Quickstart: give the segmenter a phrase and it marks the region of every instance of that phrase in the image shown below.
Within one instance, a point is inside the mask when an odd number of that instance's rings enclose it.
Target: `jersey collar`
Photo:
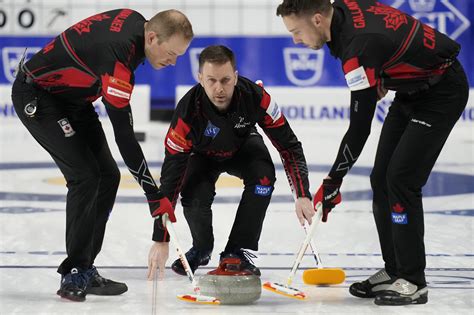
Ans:
[[[336,57],[340,56],[341,45],[339,45],[339,42],[341,37],[340,33],[341,33],[343,23],[345,18],[343,12],[339,7],[335,6],[333,6],[334,10],[331,22],[330,30],[331,34],[331,41],[326,43],[328,47],[329,47],[331,55],[335,56]]]

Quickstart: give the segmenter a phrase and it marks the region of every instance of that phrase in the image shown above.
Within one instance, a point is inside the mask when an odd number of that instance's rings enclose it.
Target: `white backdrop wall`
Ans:
[[[123,7],[128,7],[138,11],[148,18],[160,11],[173,8],[183,11],[193,23],[194,32],[201,36],[224,35],[286,35],[286,31],[279,17],[276,16],[275,12],[280,0],[107,0],[0,0],[0,35],[56,35],[71,25],[95,13]]]

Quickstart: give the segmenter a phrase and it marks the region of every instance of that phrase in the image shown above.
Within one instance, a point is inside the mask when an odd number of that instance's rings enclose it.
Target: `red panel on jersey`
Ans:
[[[131,72],[126,66],[119,62],[116,62],[115,65],[113,76],[106,74],[101,76],[102,86],[102,95],[108,103],[117,108],[121,108],[125,107],[129,104],[133,87],[132,83],[129,83],[131,76]]]
[[[343,66],[343,70],[345,74],[349,73],[351,71],[356,69],[360,67],[359,61],[357,57],[354,57],[347,60],[346,61]]]
[[[271,98],[269,94],[268,95],[262,86],[262,88],[263,94],[260,105],[263,109],[267,110],[268,107],[270,103]]]
[[[444,69],[429,70],[423,69],[405,63],[401,63],[390,68],[385,70],[385,73],[392,78],[399,79],[422,78],[426,78],[435,75],[439,75],[443,73]]]
[[[375,86],[377,82],[375,76],[375,69],[373,68],[367,68],[366,71],[365,71],[370,85],[371,87]]]
[[[282,113],[281,115],[275,122],[270,115],[266,114],[264,118],[264,120],[263,125],[267,128],[277,128],[283,126],[285,123],[284,115]]]
[[[131,73],[130,69],[128,68],[123,64],[119,62],[116,62],[115,64],[113,76],[122,80],[125,81],[129,82],[130,81]]]
[[[189,152],[192,146],[192,141],[185,139],[190,131],[190,126],[185,123],[181,118],[178,118],[177,124],[174,128],[170,128],[165,139],[165,146],[170,153],[173,154]]]
[[[87,88],[92,86],[95,82],[96,78],[92,76],[88,73],[80,70],[76,68],[66,68],[60,69],[56,71],[47,73],[46,74],[35,79],[35,83],[43,87],[58,87],[62,86],[66,87],[83,88]]]
[[[275,122],[272,117],[267,113],[265,114],[263,125],[267,128],[276,128],[281,126],[285,124],[284,116],[282,113],[280,116]],[[271,102],[271,98],[269,94],[262,88],[263,92],[263,96],[260,105],[266,112]]]

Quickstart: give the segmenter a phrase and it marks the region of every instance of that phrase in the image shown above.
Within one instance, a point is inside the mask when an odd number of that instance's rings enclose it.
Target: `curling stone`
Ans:
[[[241,263],[239,258],[225,258],[220,263],[218,268],[209,272],[199,278],[198,283],[202,295],[206,295],[213,296],[220,300],[222,304],[249,304],[259,299],[261,295],[261,282],[259,277],[246,270],[242,270],[240,264]]]

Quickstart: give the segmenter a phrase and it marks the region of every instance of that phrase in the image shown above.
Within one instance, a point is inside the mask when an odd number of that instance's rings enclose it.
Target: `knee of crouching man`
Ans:
[[[271,196],[272,192],[273,192],[275,179],[274,177],[263,176],[262,178],[259,178],[256,184],[254,189],[254,193],[255,195],[264,196]]]

